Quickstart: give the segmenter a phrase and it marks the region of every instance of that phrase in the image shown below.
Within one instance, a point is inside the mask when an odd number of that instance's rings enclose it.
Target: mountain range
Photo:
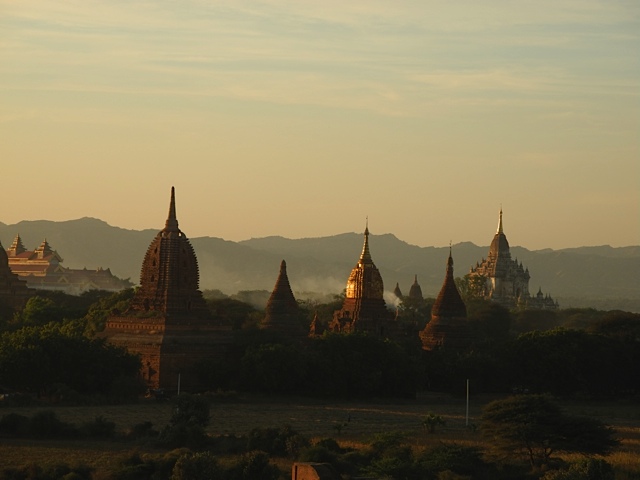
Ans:
[[[326,237],[291,239],[275,236],[234,242],[212,237],[190,238],[199,262],[201,290],[216,289],[228,294],[249,290],[272,290],[278,275],[281,259],[286,260],[289,279],[296,296],[308,293],[340,294],[344,288],[349,274],[358,259],[363,245],[363,233],[345,233]],[[586,307],[640,311],[640,246],[619,247],[603,246],[580,247],[557,250],[532,250],[512,245],[510,254],[530,270],[530,294],[536,294],[539,289],[559,301],[561,307]],[[71,268],[109,268],[116,276],[138,282],[142,262],[147,248],[159,230],[130,230],[112,226],[93,217],[67,221],[23,221],[9,226],[0,222],[0,240],[4,248],[9,248],[16,234],[20,235],[26,248],[30,250],[37,248],[44,239],[63,257],[65,266]],[[408,244],[391,234],[373,235],[369,236],[371,254],[382,275],[387,292],[393,291],[397,282],[403,293],[407,294],[416,274],[425,297],[435,297],[443,282],[449,247],[421,247]],[[472,266],[486,257],[489,247],[463,242],[452,246],[455,276],[464,276]]]

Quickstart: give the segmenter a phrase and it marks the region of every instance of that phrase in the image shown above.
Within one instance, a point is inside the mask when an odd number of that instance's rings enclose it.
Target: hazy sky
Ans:
[[[128,229],[163,228],[172,184],[176,187],[179,226],[189,237],[214,236],[230,240],[279,235],[291,238],[324,236],[363,230],[367,215],[372,234],[392,233],[411,244],[440,246],[465,241],[487,246],[495,232],[500,204],[504,210],[504,228],[510,243],[534,249],[607,244],[615,246],[640,245],[640,1],[510,1],[208,1],[202,0],[0,1],[0,155],[2,171],[0,222],[9,224],[34,219],[65,220],[89,216]]]

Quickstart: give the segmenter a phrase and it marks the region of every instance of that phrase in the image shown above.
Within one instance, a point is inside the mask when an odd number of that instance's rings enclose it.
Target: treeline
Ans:
[[[257,328],[264,312],[244,302],[221,295],[206,299],[216,323],[231,326],[236,338],[224,357],[193,366],[210,391],[218,390],[347,398],[410,397],[423,390],[462,393],[466,378],[472,382],[474,391],[498,393],[523,392],[598,398],[635,395],[640,387],[640,348],[640,315],[621,311],[604,312],[591,309],[572,309],[553,311],[509,311],[493,303],[476,301],[468,303],[468,319],[475,341],[469,349],[463,351],[444,348],[430,352],[421,351],[418,332],[426,325],[433,299],[416,302],[406,301],[398,306],[397,319],[403,336],[390,340],[362,334],[325,334],[297,342]],[[8,313],[0,308],[0,389],[57,400],[86,401],[90,398],[117,401],[136,397],[143,388],[137,378],[138,358],[97,338],[110,314],[125,311],[133,294],[133,289],[116,293],[90,292],[78,297],[44,292],[30,299],[21,311]],[[327,303],[301,302],[300,323],[307,328],[314,317],[320,325],[327,323],[343,300],[338,297]]]

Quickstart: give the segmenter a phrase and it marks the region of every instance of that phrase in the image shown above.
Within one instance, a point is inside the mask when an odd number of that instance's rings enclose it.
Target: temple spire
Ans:
[[[171,196],[169,212],[168,217],[166,221],[165,227],[165,231],[179,231],[178,224],[176,215],[175,200],[175,190],[172,185],[171,192]]]
[[[503,219],[502,221],[503,214],[502,207],[500,208],[499,217],[499,222],[497,232],[497,234],[503,234]]]
[[[369,243],[368,239],[369,235],[368,224],[368,217],[367,217],[365,230],[364,235],[364,243],[362,252],[360,258],[360,263],[372,263],[372,260],[369,249]]]

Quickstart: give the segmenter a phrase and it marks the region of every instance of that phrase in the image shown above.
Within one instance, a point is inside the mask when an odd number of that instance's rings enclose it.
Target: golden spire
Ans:
[[[499,214],[499,222],[497,232],[497,234],[503,234],[503,222],[502,217],[503,215],[502,206],[501,206]]]
[[[366,226],[364,234],[364,242],[363,249],[361,254],[359,263],[363,264],[366,263],[372,263],[372,260],[369,249],[369,244],[368,239],[369,235],[368,224],[368,216],[366,222]]]

